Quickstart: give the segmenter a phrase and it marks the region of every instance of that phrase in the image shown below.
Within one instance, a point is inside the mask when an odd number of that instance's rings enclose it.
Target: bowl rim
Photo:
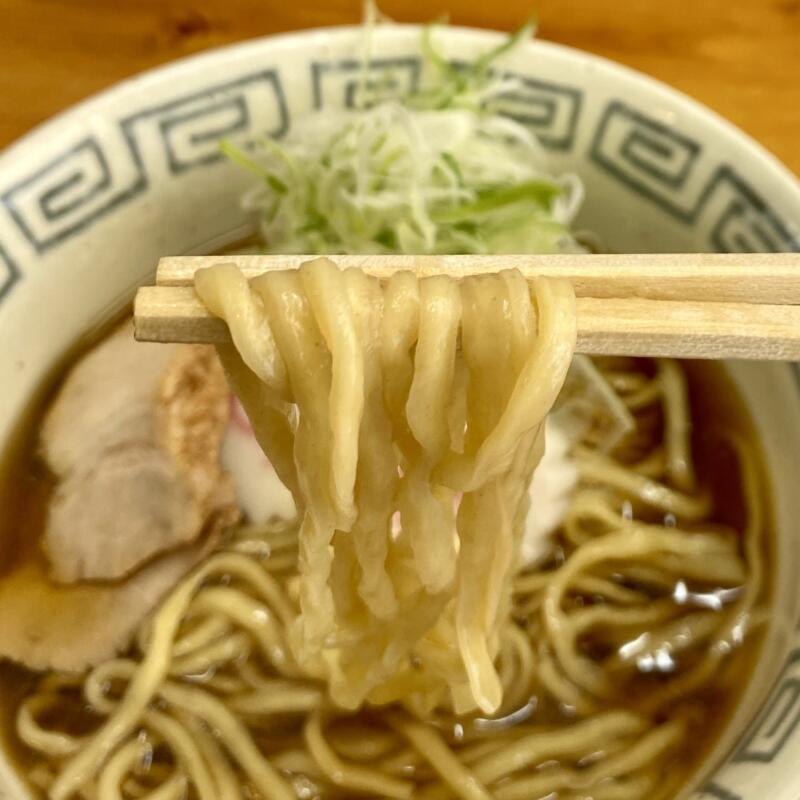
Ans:
[[[129,91],[140,91],[150,85],[211,64],[222,57],[241,58],[268,48],[290,49],[313,39],[347,38],[359,35],[364,30],[361,24],[322,26],[261,36],[211,48],[172,60],[136,73],[92,94],[41,122],[0,150],[0,173],[10,160],[24,155],[26,150],[55,133],[58,129],[95,111]],[[646,91],[683,106],[695,113],[717,133],[735,142],[771,172],[773,179],[780,181],[796,198],[800,211],[800,176],[794,174],[779,158],[753,137],[713,109],[686,93],[646,73],[603,56],[567,45],[533,37],[524,45],[572,61],[582,62],[598,68],[615,79],[637,84]],[[495,29],[456,25],[443,25],[440,29],[440,36],[467,36],[485,39],[488,43],[509,34]],[[426,26],[419,23],[391,23],[377,25],[373,33],[378,37],[400,33],[421,33]]]
[[[36,157],[36,148],[58,136],[61,131],[94,115],[103,117],[128,96],[139,96],[148,89],[207,69],[221,60],[245,63],[250,57],[301,49],[334,42],[351,41],[363,33],[363,25],[326,26],[261,36],[212,48],[171,60],[125,78],[71,105],[36,125],[0,151],[0,178],[13,161]],[[676,109],[684,109],[695,116],[711,140],[725,140],[745,159],[762,169],[765,182],[783,191],[797,214],[796,220],[788,220],[796,237],[800,230],[800,178],[757,140],[715,111],[689,95],[650,75],[602,56],[570,46],[534,38],[523,46],[528,55],[540,53],[551,56],[575,67],[583,66],[593,73],[585,80],[589,86],[608,84],[639,89],[646,96],[657,99]],[[509,34],[498,30],[465,26],[442,26],[440,33],[443,40],[495,44]],[[425,26],[413,23],[379,25],[375,33],[376,37],[418,36]],[[800,390],[800,364],[789,368]],[[5,777],[4,768],[12,765],[11,760],[0,758],[0,777]],[[772,680],[767,691],[772,692],[775,684]]]

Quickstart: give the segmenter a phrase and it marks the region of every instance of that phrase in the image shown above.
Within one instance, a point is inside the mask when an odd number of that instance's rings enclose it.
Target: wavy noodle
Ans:
[[[574,304],[569,288],[547,280],[528,284],[514,271],[457,281],[398,273],[383,284],[320,259],[294,273],[272,273],[249,284],[230,266],[198,276],[198,290],[210,309],[229,322],[237,350],[222,347],[220,355],[270,457],[292,490],[301,516],[296,522],[241,527],[164,601],[127,656],[100,664],[85,675],[44,675],[18,709],[16,733],[35,757],[30,779],[56,800],[234,800],[365,797],[524,800],[535,797],[652,800],[672,796],[683,783],[698,721],[697,699],[764,614],[764,518],[758,472],[750,446],[733,438],[746,514],[741,532],[712,521],[712,495],[694,468],[687,383],[680,364],[662,360],[597,362],[636,420],[636,428],[613,454],[599,453],[583,442],[572,449],[581,478],[548,560],[531,572],[520,572],[517,558],[530,478],[544,446],[543,419],[558,394],[575,343]]]

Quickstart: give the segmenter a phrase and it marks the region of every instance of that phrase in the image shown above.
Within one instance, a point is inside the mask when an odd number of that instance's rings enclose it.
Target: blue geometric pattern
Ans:
[[[675,191],[684,186],[701,150],[700,145],[677,131],[645,116],[619,101],[613,101],[606,109],[596,133],[592,149],[592,158],[611,173],[656,201],[665,203],[673,213],[683,214],[683,210],[670,205]]]
[[[743,738],[733,758],[733,762],[758,762],[769,763],[777,756],[800,724],[800,648],[790,654],[773,691],[764,709]]]
[[[39,253],[47,251],[146,189],[151,175],[165,169],[173,175],[220,160],[219,138],[242,133],[282,136],[288,128],[288,112],[280,81],[274,70],[267,70],[213,86],[137,112],[119,121],[117,127],[81,139],[2,193],[0,198],[23,235]]]
[[[720,252],[781,252],[798,248],[798,239],[792,236],[780,220],[755,190],[740,177],[732,167],[723,164],[716,172],[705,188],[698,203],[698,216],[702,213],[714,214],[716,221],[709,235],[712,247]]]
[[[265,70],[223,83],[154,107],[143,109],[121,121],[121,125],[131,149],[141,162],[148,149],[142,146],[149,141],[159,141],[158,151],[164,154],[169,172],[176,175],[198,166],[210,164],[225,158],[219,149],[219,139],[235,135],[254,134],[281,138],[289,128],[289,115],[281,82],[276,70]]]
[[[726,800],[742,800],[740,795],[723,787],[717,783],[711,783],[708,784],[699,791],[699,793],[693,796],[693,800]]]
[[[21,277],[19,269],[1,245],[0,246],[0,303],[6,297],[14,285]]]
[[[529,128],[545,149],[568,152],[573,147],[583,103],[583,91],[574,86],[531,78],[518,73],[507,71],[489,70],[488,75],[493,79],[509,81],[514,87],[493,97],[485,103],[485,108],[508,117]],[[457,70],[464,70],[470,67],[469,61],[452,60],[449,65]]]
[[[120,150],[118,158],[108,159],[99,141],[92,135],[73,144],[57,156],[49,160],[37,170],[7,189],[1,196],[2,202],[26,239],[41,253],[51,248],[143,190],[147,185],[140,158],[131,151]]]
[[[502,77],[516,81],[519,86],[499,96],[490,103],[491,109],[511,118],[531,129],[543,147],[551,150],[568,151],[572,149],[578,124],[584,93],[576,87],[529,78],[515,73],[503,73]]]
[[[405,96],[413,92],[418,88],[421,71],[421,60],[414,56],[402,57],[376,58],[369,60],[365,74],[361,61],[354,59],[347,59],[334,62],[315,61],[311,63],[312,92],[314,108],[318,110],[325,107],[354,109],[360,105],[359,91],[363,88],[384,98]]]
[[[721,164],[705,179],[695,179],[702,147],[698,142],[616,100],[607,106],[595,134],[590,151],[591,160],[609,174],[687,225],[701,224],[709,230],[709,247],[720,252],[784,251],[798,248],[798,242],[755,190],[729,164]]]

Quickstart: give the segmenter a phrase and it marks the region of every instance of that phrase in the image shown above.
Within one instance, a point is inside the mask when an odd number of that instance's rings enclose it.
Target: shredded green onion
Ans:
[[[421,47],[427,79],[419,90],[404,97],[391,96],[391,75],[373,81],[366,68],[370,47],[367,41],[354,110],[316,112],[295,124],[287,139],[243,143],[221,142],[222,152],[260,179],[258,184],[245,198],[245,206],[256,214],[264,250],[279,253],[474,253],[553,252],[580,249],[568,230],[582,198],[582,185],[573,175],[554,177],[546,170],[546,159],[532,130],[497,111],[504,97],[519,88],[517,80],[497,70],[499,60],[529,38],[535,26],[530,22],[499,46],[478,57],[472,65],[452,64],[436,46],[434,25],[423,32]]]

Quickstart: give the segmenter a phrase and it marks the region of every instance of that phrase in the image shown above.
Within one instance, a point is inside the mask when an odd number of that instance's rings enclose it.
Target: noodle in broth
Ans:
[[[607,361],[600,368],[636,418],[636,430],[613,455],[601,454],[588,439],[574,449],[581,481],[545,565],[522,572],[516,558],[528,482],[543,445],[543,422],[568,368],[575,336],[571,289],[554,281],[535,282],[532,293],[519,275],[509,272],[462,281],[396,275],[385,285],[319,260],[296,273],[273,273],[250,286],[226,266],[199,278],[198,291],[210,309],[228,321],[236,348],[220,351],[231,381],[247,407],[260,443],[299,502],[297,523],[239,527],[219,550],[176,588],[141,632],[130,655],[101,664],[85,675],[50,673],[19,707],[17,734],[38,757],[30,778],[55,798],[274,798],[366,796],[513,800],[555,796],[601,800],[672,797],[686,777],[670,766],[697,723],[694,698],[761,616],[763,513],[754,458],[747,444],[735,442],[747,514],[741,532],[712,521],[712,499],[695,478],[685,377],[676,362]]]

